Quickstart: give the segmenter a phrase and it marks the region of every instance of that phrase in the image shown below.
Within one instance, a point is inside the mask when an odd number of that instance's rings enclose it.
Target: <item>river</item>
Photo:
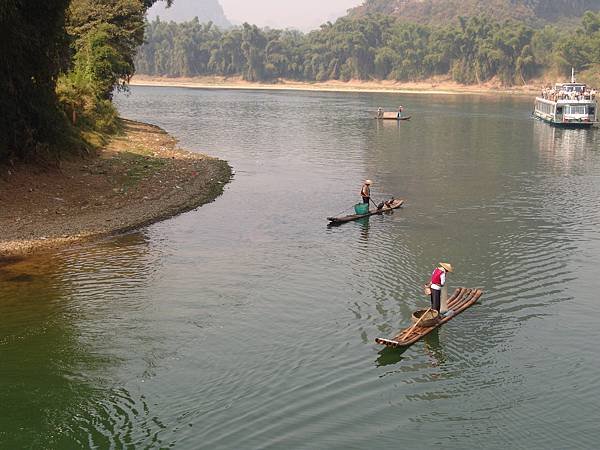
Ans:
[[[251,91],[134,87],[129,95],[118,95],[116,101],[123,117],[158,124],[179,139],[182,147],[229,160],[236,176],[214,203],[135,232],[67,249],[0,268],[0,448],[355,449],[433,448],[554,449],[596,447],[600,406],[599,304],[600,238],[600,132],[591,130],[559,130],[529,118],[533,99],[501,96]],[[385,350],[373,342],[376,337],[390,337],[410,322],[411,311],[429,305],[419,289],[439,261],[450,261],[455,268],[448,285],[485,289],[480,302],[405,352]],[[354,205],[363,179],[371,177],[376,201],[394,196],[406,199],[406,206],[392,214],[328,229],[326,218]],[[404,123],[380,123],[370,118],[377,105],[393,111],[401,103],[413,119]]]

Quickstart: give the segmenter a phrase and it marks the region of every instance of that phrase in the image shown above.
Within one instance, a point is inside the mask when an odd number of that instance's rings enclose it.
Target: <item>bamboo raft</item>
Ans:
[[[412,116],[407,116],[403,115],[400,119],[398,119],[397,114],[397,112],[385,112],[384,111],[383,116],[375,116],[374,119],[383,120],[398,120],[403,121],[410,120]]]
[[[477,289],[457,288],[453,295],[448,300],[448,305],[449,309],[453,310],[454,314],[448,317],[442,319],[434,325],[426,327],[409,327],[403,330],[391,339],[381,338],[375,338],[376,343],[390,347],[407,347],[413,344],[431,332],[445,323],[451,320],[465,310],[477,302],[482,295],[484,291]]]
[[[370,209],[368,213],[364,214],[357,214],[349,215],[341,217],[328,217],[327,220],[329,220],[331,224],[339,224],[357,220],[362,218],[371,216],[376,214],[380,214],[391,211],[395,209],[400,208],[404,204],[404,200],[400,199],[395,199],[389,206],[387,205],[380,209]]]

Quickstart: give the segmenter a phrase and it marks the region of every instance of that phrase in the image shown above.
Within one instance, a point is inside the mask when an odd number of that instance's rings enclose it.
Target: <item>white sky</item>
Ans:
[[[236,24],[246,22],[262,26],[269,26],[275,28],[285,28],[289,27],[301,29],[305,31],[316,28],[321,24],[329,20],[333,20],[345,14],[347,9],[362,4],[363,0],[219,0],[229,20]]]

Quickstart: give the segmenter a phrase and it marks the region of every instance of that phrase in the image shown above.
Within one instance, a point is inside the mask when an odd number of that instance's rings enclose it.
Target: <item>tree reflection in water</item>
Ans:
[[[127,436],[127,430],[135,422],[150,435],[156,433],[158,418],[144,417],[150,413],[145,401],[122,386],[115,375],[124,360],[111,343],[118,332],[110,315],[129,315],[128,308],[138,309],[140,304],[127,306],[127,295],[119,296],[120,285],[145,283],[156,268],[145,233],[139,232],[111,239],[98,243],[34,258],[4,260],[0,266],[0,317],[0,402],[4,407],[0,419],[0,448],[76,448],[89,445],[109,447],[119,438],[125,445],[133,436]],[[139,348],[135,351],[144,354],[149,349]]]

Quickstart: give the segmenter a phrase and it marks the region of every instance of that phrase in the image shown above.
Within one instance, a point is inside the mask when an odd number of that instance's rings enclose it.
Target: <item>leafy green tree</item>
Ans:
[[[77,122],[77,111],[86,109],[87,99],[94,97],[98,98],[96,111],[106,110],[114,87],[127,80],[133,72],[133,60],[136,49],[143,40],[143,19],[145,11],[157,0],[48,0],[37,2],[29,0],[1,0],[0,8],[0,162],[18,159],[56,156],[75,132],[59,106],[59,100],[63,101],[63,110],[68,110],[70,120]],[[57,91],[57,81],[65,77],[64,73],[73,73],[72,78],[61,82]],[[107,116],[112,116],[113,110],[109,108]]]
[[[62,139],[66,121],[60,112],[54,91],[57,75],[68,64],[67,39],[64,29],[65,12],[68,5],[68,0],[49,0],[42,2],[34,2],[23,0],[2,0],[0,6],[0,162],[15,159],[30,158],[40,156],[48,156],[52,146]]]

